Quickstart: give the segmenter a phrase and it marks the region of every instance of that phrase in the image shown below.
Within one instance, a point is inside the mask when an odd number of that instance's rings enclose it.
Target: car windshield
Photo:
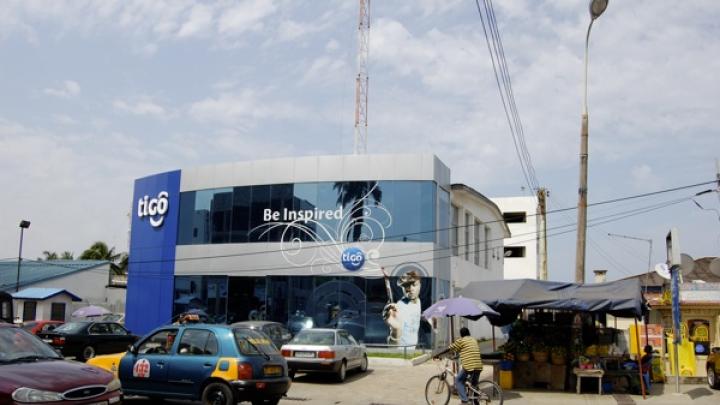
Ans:
[[[272,342],[266,335],[256,332],[255,330],[243,328],[235,328],[233,331],[237,346],[241,353],[248,355],[261,355],[276,354],[279,352]]]
[[[335,345],[335,333],[330,331],[321,331],[303,330],[296,335],[290,342],[290,344],[324,345]]]
[[[0,363],[5,363],[23,360],[52,359],[59,359],[63,358],[49,346],[33,335],[19,328],[4,327],[0,329]]]
[[[22,327],[24,330],[29,331],[37,325],[37,322],[27,322],[23,324]]]
[[[83,329],[88,325],[87,323],[79,322],[69,322],[62,325],[61,325],[54,329],[55,332],[68,333],[74,333],[79,331]]]

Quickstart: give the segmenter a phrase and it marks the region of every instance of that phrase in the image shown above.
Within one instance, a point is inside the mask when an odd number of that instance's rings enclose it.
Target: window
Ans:
[[[34,301],[25,301],[23,307],[23,321],[35,320],[36,318],[36,311],[37,303]]]
[[[111,334],[118,335],[126,335],[128,334],[127,330],[118,324],[114,323],[108,323],[107,325],[109,330]]]
[[[487,224],[484,228],[484,244],[483,248],[484,266],[485,268],[489,268],[490,248],[490,242],[492,239],[491,229]]]
[[[464,239],[463,243],[464,247],[464,254],[465,260],[470,261],[470,252],[472,247],[470,238],[472,221],[472,217],[470,213],[465,213],[465,221],[463,225],[464,231]]]
[[[483,227],[481,222],[476,220],[473,228],[474,232],[474,264],[480,266],[480,259],[481,253],[485,253],[484,248],[481,244],[480,232]]]
[[[180,340],[178,352],[179,355],[216,355],[218,351],[218,345],[216,337],[211,331],[196,329],[186,329]]]
[[[138,353],[145,354],[166,354],[170,353],[175,338],[178,332],[177,329],[172,329],[168,330],[162,330],[157,332],[142,342],[138,349]]]
[[[51,306],[51,315],[50,319],[53,320],[65,321],[65,314],[66,304],[64,303],[52,303]]]
[[[107,324],[101,323],[98,323],[94,324],[90,327],[89,332],[91,334],[110,334],[110,330],[108,328]]]
[[[507,223],[525,223],[526,221],[526,212],[504,212],[503,215],[504,221]]]
[[[452,254],[456,256],[458,255],[459,226],[458,221],[459,223],[459,209],[456,205],[452,205],[451,240]]]
[[[504,256],[507,258],[520,258],[525,257],[525,247],[521,246],[506,246],[504,252]]]

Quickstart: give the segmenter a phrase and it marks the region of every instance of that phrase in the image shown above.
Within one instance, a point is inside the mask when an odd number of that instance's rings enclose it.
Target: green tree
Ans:
[[[45,257],[39,258],[37,259],[40,261],[46,260],[44,261],[52,260],[56,260],[58,259],[58,255],[56,252],[50,251],[43,251],[43,256]]]
[[[74,260],[74,253],[69,251],[65,251],[61,254],[60,259],[63,260]]]
[[[381,203],[382,197],[382,192],[376,181],[354,181],[350,182],[335,182],[332,188],[338,192],[336,203],[344,207],[350,207],[352,225],[348,230],[346,237],[346,241],[359,241],[362,232],[364,212],[362,208],[366,205],[369,196],[377,203]]]
[[[111,271],[115,274],[125,274],[127,267],[127,263],[126,254],[122,253],[116,253],[114,247],[110,248],[107,244],[101,241],[97,241],[89,248],[84,251],[80,257],[81,260],[106,260],[110,262]],[[118,259],[121,262],[118,264]],[[123,268],[123,262],[125,263]]]

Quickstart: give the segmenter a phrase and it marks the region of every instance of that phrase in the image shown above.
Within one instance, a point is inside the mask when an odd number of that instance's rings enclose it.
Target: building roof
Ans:
[[[472,196],[486,204],[501,220],[503,218],[503,214],[497,204],[490,199],[471,187],[462,183],[454,183],[450,185],[453,192],[464,192]],[[502,220],[501,226],[505,232],[507,238],[511,235],[510,231],[506,223]]]
[[[682,275],[684,282],[691,282],[694,280],[701,280],[708,283],[720,283],[720,276],[713,274],[710,270],[710,263],[717,257],[704,257],[695,260],[695,265],[692,271]],[[669,284],[669,280],[663,278],[654,271],[648,272],[625,278],[625,279],[638,278],[643,286],[647,285],[649,287],[661,287],[666,284]]]
[[[37,261],[25,259],[21,263],[19,288],[30,287],[34,284],[88,270],[95,269],[108,264],[108,261],[96,260],[63,260]],[[0,260],[0,291],[6,291],[11,292],[15,290],[17,281],[18,271],[18,260]]]
[[[76,295],[70,292],[65,289],[55,288],[41,288],[31,287],[12,294],[13,298],[17,299],[34,300],[44,300],[64,293],[71,297],[72,301],[82,301],[82,299]]]

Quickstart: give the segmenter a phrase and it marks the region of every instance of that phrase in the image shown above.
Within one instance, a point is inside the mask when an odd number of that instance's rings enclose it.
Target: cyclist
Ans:
[[[454,342],[446,349],[435,354],[433,358],[436,359],[448,352],[459,354],[460,358],[461,367],[455,378],[455,386],[462,405],[469,405],[467,394],[465,387],[465,379],[470,375],[472,385],[476,386],[483,367],[479,347],[477,341],[471,336],[468,328],[464,327],[460,331],[461,337]]]

